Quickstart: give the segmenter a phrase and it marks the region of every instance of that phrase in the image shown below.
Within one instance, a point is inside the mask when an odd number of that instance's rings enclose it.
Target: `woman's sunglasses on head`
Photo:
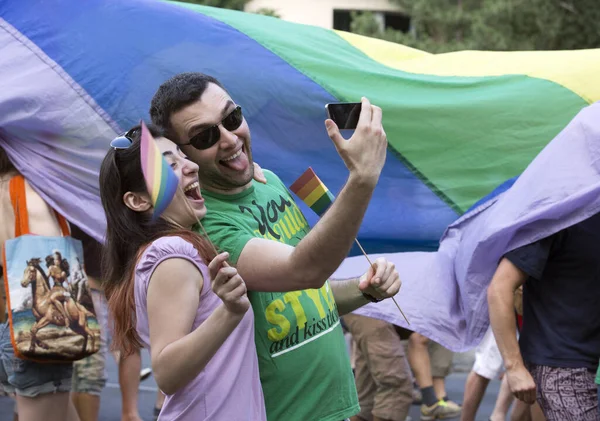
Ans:
[[[220,133],[219,126],[222,125],[226,130],[231,131],[237,130],[241,125],[243,121],[243,116],[241,106],[236,106],[221,122],[203,130],[191,138],[188,143],[179,144],[181,145],[190,145],[199,150],[204,150],[209,148],[216,144],[220,138]],[[139,128],[139,127],[130,130],[114,139],[111,141],[110,146],[116,150],[126,149],[130,147],[133,142],[133,137]]]
[[[120,150],[129,148],[133,142],[133,137],[140,128],[136,127],[121,135],[112,140],[109,146],[115,150]]]

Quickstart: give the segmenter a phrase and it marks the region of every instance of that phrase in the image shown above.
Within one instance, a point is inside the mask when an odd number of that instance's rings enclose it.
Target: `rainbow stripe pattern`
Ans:
[[[154,207],[153,220],[156,220],[164,211],[168,206],[176,193],[179,183],[178,178],[160,151],[153,137],[142,120],[141,126],[142,126],[140,149],[142,169],[147,188],[151,198]]]
[[[334,200],[334,196],[316,174],[310,166],[290,187],[290,190],[296,194],[306,205],[318,215],[320,216],[327,210]]]
[[[600,99],[600,50],[491,52],[487,51],[462,51],[445,54],[432,54],[394,43],[248,13],[167,1],[123,0],[36,0],[22,1],[0,0],[0,69],[0,126],[3,132],[0,142],[22,173],[55,209],[101,240],[106,225],[97,187],[99,166],[113,138],[147,117],[150,101],[160,83],[180,72],[199,71],[218,77],[236,103],[241,105],[252,134],[253,159],[290,186],[310,165],[334,193],[342,189],[348,172],[325,130],[325,103],[357,101],[363,96],[383,109],[383,121],[389,144],[388,157],[358,236],[362,246],[374,253],[437,249],[444,230],[469,208],[513,183],[532,160],[581,110]],[[300,199],[297,204],[312,226],[319,218]],[[32,104],[14,113],[14,104]]]

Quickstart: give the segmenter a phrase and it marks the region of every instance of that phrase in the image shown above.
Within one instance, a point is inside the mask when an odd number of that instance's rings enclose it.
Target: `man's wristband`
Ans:
[[[372,302],[376,303],[381,301],[384,299],[378,299],[369,294],[363,293],[362,292],[363,297],[369,301]]]

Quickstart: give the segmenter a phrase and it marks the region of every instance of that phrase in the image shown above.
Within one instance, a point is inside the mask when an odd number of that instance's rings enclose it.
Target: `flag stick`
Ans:
[[[357,238],[355,238],[355,241],[358,246],[365,257],[371,266],[373,270],[373,271],[375,275],[376,270],[373,264],[369,258],[367,254],[361,245]],[[392,295],[392,299],[399,311],[402,315],[408,324],[409,325],[411,324],[410,323],[398,304],[393,296]]]

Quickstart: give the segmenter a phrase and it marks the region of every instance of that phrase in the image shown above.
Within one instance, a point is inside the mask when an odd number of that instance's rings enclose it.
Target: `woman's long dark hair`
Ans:
[[[13,172],[14,172],[18,171],[12,162],[9,158],[7,153],[4,148],[0,145],[0,176],[3,175]]]
[[[138,125],[131,133],[132,142],[130,147],[118,150],[110,149],[103,161],[100,172],[100,194],[107,221],[107,227],[102,262],[102,273],[109,310],[113,324],[113,348],[126,356],[136,352],[142,345],[136,329],[134,290],[134,271],[138,260],[146,246],[156,239],[166,236],[179,236],[194,245],[205,262],[209,262],[215,255],[206,240],[194,232],[180,228],[161,218],[153,222],[149,213],[133,211],[125,205],[123,199],[125,192],[147,192],[141,166],[140,149],[141,130]],[[153,137],[160,137],[161,133],[156,127],[148,126]]]

